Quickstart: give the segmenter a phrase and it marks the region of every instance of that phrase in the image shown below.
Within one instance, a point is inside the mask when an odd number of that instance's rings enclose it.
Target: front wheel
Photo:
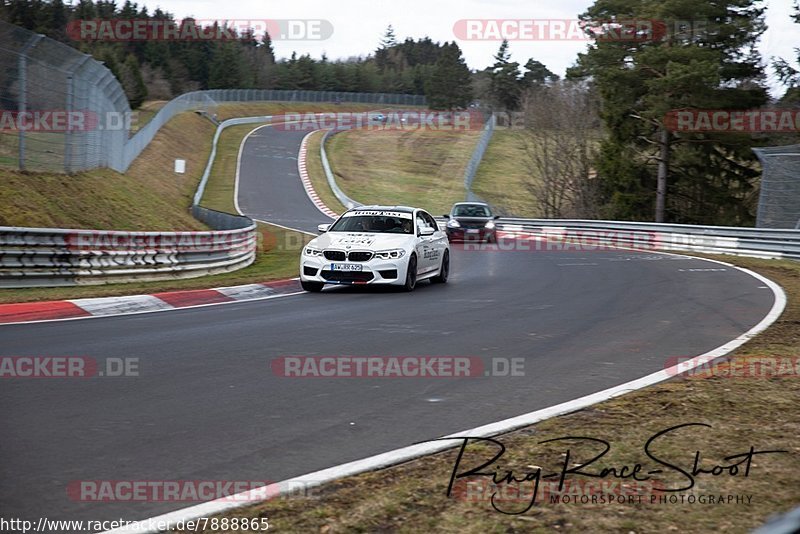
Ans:
[[[320,282],[308,281],[301,281],[301,286],[303,290],[310,292],[320,292],[323,288],[324,284]]]
[[[445,251],[442,261],[440,269],[439,274],[430,280],[434,283],[446,283],[448,279],[449,275],[449,251]]]
[[[416,285],[417,277],[417,260],[415,255],[412,255],[409,260],[407,268],[407,272],[404,286],[404,290],[410,292],[414,290]]]

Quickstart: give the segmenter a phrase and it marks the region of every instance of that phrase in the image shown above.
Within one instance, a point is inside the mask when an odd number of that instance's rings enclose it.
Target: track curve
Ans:
[[[75,380],[4,380],[0,395],[0,416],[5,433],[0,440],[0,507],[6,516],[33,519],[43,515],[65,519],[141,519],[186,506],[192,503],[94,503],[70,501],[65,490],[70,480],[279,480],[559,403],[631,380],[663,368],[668,357],[700,354],[725,343],[758,323],[773,306],[773,292],[745,273],[693,258],[654,253],[614,252],[454,252],[450,284],[421,286],[412,294],[344,287],[317,294],[142,315],[56,323],[11,325],[0,328],[0,355],[72,355],[140,358],[140,377]],[[269,362],[283,355],[450,355],[525,359],[525,376],[458,379],[294,379],[273,376]],[[296,156],[302,134],[261,128],[243,146],[238,203],[246,214],[304,230],[328,219],[311,204],[297,178]]]
[[[302,139],[309,133],[305,131],[289,131],[277,129],[273,126],[263,126],[252,131],[243,142],[238,168],[237,204],[241,211],[252,218],[308,232],[316,233],[318,224],[330,223],[331,219],[323,213],[310,201],[300,179],[298,168],[298,154]]]

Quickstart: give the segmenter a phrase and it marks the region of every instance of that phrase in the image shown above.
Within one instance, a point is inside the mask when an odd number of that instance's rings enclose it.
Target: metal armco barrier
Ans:
[[[254,261],[257,247],[256,227],[252,220],[194,206],[192,211],[197,218],[223,230],[191,232],[135,232],[102,230],[0,227],[0,288],[83,285],[185,278],[227,272],[247,266]]]
[[[575,250],[606,246],[629,247],[640,250],[689,251],[726,254],[771,259],[789,259],[800,260],[800,230],[766,229],[714,226],[674,225],[669,224],[594,220],[501,218],[497,222],[498,229],[509,234],[527,235],[545,238],[555,246],[576,246]]]
[[[328,160],[325,145],[329,137],[347,130],[343,130],[331,129],[326,132],[323,137],[320,144],[320,153],[323,169],[329,186],[340,203],[348,209],[361,206],[362,204],[353,200],[344,193],[338,186],[335,179],[335,176]]]

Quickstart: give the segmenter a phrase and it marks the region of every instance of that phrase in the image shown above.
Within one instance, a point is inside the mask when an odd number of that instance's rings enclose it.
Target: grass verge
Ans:
[[[131,125],[130,136],[132,136],[152,120],[152,119],[168,101],[162,100],[153,100],[145,102],[136,110],[132,112],[134,116]]]
[[[387,132],[351,131],[331,138],[328,144],[328,155],[339,185],[349,196],[363,203],[406,204],[423,206],[435,214],[447,213],[453,203],[464,200],[463,174],[480,132]],[[501,214],[523,217],[536,217],[541,215],[537,200],[529,189],[529,184],[535,179],[521,163],[525,158],[525,149],[517,131],[497,129],[479,167],[472,189],[479,197],[488,202]],[[326,185],[319,191],[329,189]]]
[[[48,227],[160,231],[205,229],[204,225],[192,217],[189,210],[193,193],[208,157],[214,125],[193,113],[183,113],[176,117],[161,129],[154,139],[124,175],[109,169],[97,169],[72,175],[41,173],[24,173],[0,168],[0,226]],[[173,173],[173,160],[180,157],[188,162],[185,175]]]
[[[497,128],[478,168],[472,188],[474,193],[494,207],[498,213],[509,216],[538,218],[541,214],[538,201],[529,189],[531,183],[538,179],[531,174],[524,163],[526,156],[524,145],[519,132]]]
[[[603,449],[575,441],[556,445],[539,445],[539,441],[565,436],[587,436],[607,440],[612,445],[609,453],[586,471],[597,472],[603,467],[643,464],[645,471],[659,467],[642,450],[647,440],[661,430],[691,422],[708,423],[712,428],[687,428],[658,440],[650,449],[658,458],[691,471],[696,451],[701,451],[703,468],[734,464],[723,457],[747,452],[752,444],[756,450],[789,450],[788,454],[755,455],[749,475],[745,478],[743,466],[737,475],[696,475],[693,489],[674,493],[684,504],[658,501],[666,493],[650,491],[650,484],[607,476],[603,487],[600,480],[568,474],[568,479],[591,486],[572,485],[566,492],[574,496],[620,492],[625,503],[538,503],[525,513],[510,516],[494,510],[489,500],[495,490],[499,492],[495,504],[506,512],[523,510],[530,499],[531,481],[521,485],[522,496],[501,485],[481,491],[457,491],[449,499],[445,494],[458,451],[451,450],[386,469],[346,478],[314,490],[310,496],[295,496],[276,499],[223,514],[227,517],[268,517],[272,529],[288,532],[491,532],[706,532],[710,531],[747,532],[764,522],[769,515],[793,509],[800,499],[800,413],[796,408],[800,400],[800,371],[784,377],[750,377],[678,378],[501,436],[507,451],[498,464],[501,478],[507,468],[520,477],[538,467],[558,472],[569,449],[568,463],[587,461]],[[770,356],[800,357],[800,265],[792,262],[725,258],[730,262],[755,270],[783,286],[789,302],[780,320],[734,353],[733,362],[743,362],[750,357]],[[475,466],[493,456],[494,448],[470,446],[460,465]],[[678,488],[686,485],[688,478],[669,468],[657,476],[662,487]],[[708,504],[708,495],[750,496],[750,503]],[[706,504],[688,504],[688,496],[705,496]],[[642,494],[642,502],[628,498]],[[492,465],[482,471],[495,472]],[[591,488],[605,488],[593,494]]]
[[[364,204],[404,204],[422,207],[437,215],[449,212],[453,203],[464,200],[465,194],[463,183],[464,171],[478,140],[480,131],[442,131],[422,130],[408,131],[388,130],[384,131],[352,130],[331,137],[326,147],[329,160],[339,185],[348,196]]]

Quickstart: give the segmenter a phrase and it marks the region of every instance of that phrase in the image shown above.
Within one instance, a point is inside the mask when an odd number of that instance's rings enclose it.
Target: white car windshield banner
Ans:
[[[365,210],[363,211],[354,211],[348,212],[343,215],[344,217],[361,216],[377,216],[394,217],[404,219],[412,219],[412,214],[408,212],[388,211]]]

